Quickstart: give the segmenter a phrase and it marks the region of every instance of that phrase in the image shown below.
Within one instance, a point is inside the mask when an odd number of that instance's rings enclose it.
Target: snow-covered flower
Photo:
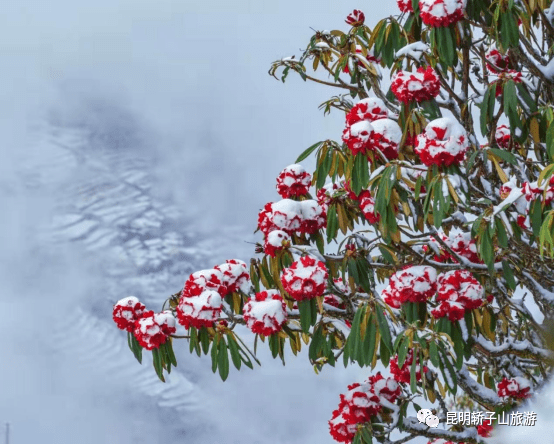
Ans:
[[[398,148],[402,138],[402,130],[396,121],[387,118],[383,118],[372,122],[374,132],[373,135],[373,142],[371,148],[372,150],[379,149],[387,159],[392,160],[398,158]]]
[[[244,319],[248,328],[254,333],[260,334],[267,336],[274,334],[280,331],[287,318],[286,304],[278,290],[266,290],[258,293],[245,304],[243,310]]]
[[[401,12],[406,13],[413,13],[413,8],[412,1],[410,0],[397,0],[397,4]]]
[[[408,302],[425,302],[435,294],[437,290],[437,274],[434,268],[427,266],[410,266],[397,272],[391,276],[388,287],[383,290],[382,295],[385,302],[394,308],[400,308],[401,305]]]
[[[510,143],[511,137],[510,129],[504,124],[497,126],[495,133],[495,140],[498,146],[505,149],[508,149]]]
[[[493,429],[492,422],[491,420],[484,420],[481,425],[477,425],[477,432],[479,436],[486,437],[486,438],[490,437]]]
[[[248,290],[250,283],[250,278],[247,266],[245,262],[237,259],[226,260],[226,263],[213,267],[222,273],[222,285],[226,290],[226,294],[232,293],[241,290],[246,293]]]
[[[279,194],[282,198],[289,198],[304,195],[308,193],[308,190],[311,184],[311,175],[299,164],[294,164],[286,167],[281,171],[277,178],[277,183],[276,187]]]
[[[298,301],[306,299],[311,299],[322,295],[325,291],[328,272],[324,263],[309,256],[303,256],[293,263],[289,268],[285,268],[282,272],[281,277],[282,284],[289,295],[293,298]]]
[[[219,294],[224,295],[228,292],[223,283],[223,274],[218,269],[207,269],[198,271],[191,274],[185,283],[183,288],[182,295],[187,297],[200,295],[204,290],[213,290],[218,292]]]
[[[167,341],[168,335],[175,332],[175,320],[169,311],[167,312],[156,314],[152,311],[148,311],[143,314],[142,317],[135,322],[134,331],[134,335],[140,345],[148,350],[158,348]]]
[[[332,419],[328,422],[331,435],[335,441],[343,443],[351,443],[353,440],[357,431],[357,424],[350,424],[344,419],[343,412],[338,409],[333,412]]]
[[[409,349],[402,367],[398,367],[398,354],[390,360],[390,370],[393,375],[395,380],[400,383],[405,383],[410,384],[411,372],[411,367],[414,358],[412,349]],[[419,360],[419,356],[416,359],[416,379],[417,381],[421,380],[421,368]],[[423,373],[427,372],[428,369],[425,365],[423,368]]]
[[[358,196],[359,202],[359,207],[367,221],[373,224],[378,223],[380,219],[379,213],[375,213],[375,199],[371,194],[369,190],[365,190]]]
[[[430,313],[436,318],[447,317],[453,322],[457,321],[463,318],[466,311],[478,308],[485,302],[485,293],[484,289],[468,270],[452,270],[439,275],[437,281],[438,287],[437,301],[441,304]]]
[[[336,308],[345,309],[345,304],[342,298],[334,294],[327,294],[324,298],[324,303],[325,303]],[[350,293],[350,289],[344,283],[341,277],[333,279],[334,286],[342,293],[346,295]],[[332,286],[328,290],[333,291]]]
[[[353,155],[360,153],[365,153],[370,150],[373,143],[373,136],[374,130],[372,125],[368,120],[363,120],[346,127],[343,132],[342,139],[351,151]]]
[[[477,252],[476,240],[471,238],[471,234],[472,233],[452,230],[447,237],[444,233],[439,233],[441,240],[456,254],[467,259],[473,263],[482,263]],[[442,248],[442,246],[434,237],[430,237],[430,242],[434,247],[434,251],[439,250],[439,254],[435,255],[434,260],[441,262],[445,262],[449,260],[457,262],[456,258],[452,256],[449,252]]]
[[[212,327],[214,322],[221,315],[222,299],[219,293],[213,290],[205,290],[197,296],[192,296],[188,297],[184,295],[181,296],[179,303],[176,309],[177,317],[180,324],[187,328],[192,326],[197,328],[206,327]]]
[[[489,71],[495,73],[506,70],[509,62],[509,58],[507,54],[505,55],[501,54],[496,47],[497,46],[492,46],[489,50],[485,55],[486,65]]]
[[[135,296],[130,296],[120,300],[114,305],[113,312],[113,319],[119,329],[128,331],[129,332],[133,332],[135,321],[142,316],[146,309],[145,305],[140,302]]]
[[[324,208],[326,212],[328,208],[334,198],[336,198],[339,193],[345,191],[345,186],[344,181],[339,181],[341,182],[329,183],[327,184],[317,191],[317,200],[320,206]]]
[[[349,74],[353,68],[352,61],[357,59],[357,64],[360,69],[366,69],[366,67],[362,61],[358,56],[354,56],[349,59],[349,63],[343,67],[343,72]],[[373,63],[380,63],[381,59],[375,56],[373,47],[372,49],[367,50],[367,54],[365,58],[368,62]],[[360,45],[356,45],[356,54],[362,54],[362,48]]]
[[[426,25],[434,27],[446,27],[463,19],[467,0],[419,0],[420,15],[422,20]]]
[[[346,122],[348,126],[350,126],[358,122],[366,120],[372,122],[376,120],[388,117],[388,112],[384,103],[381,99],[374,97],[370,97],[359,101],[346,115]]]
[[[462,162],[466,153],[469,148],[468,139],[465,129],[454,118],[448,117],[432,120],[426,127],[423,133],[418,135],[415,148],[415,153],[419,155],[423,163],[428,166],[435,164],[439,166],[448,166],[454,164],[458,164]]]
[[[359,10],[355,9],[353,12],[348,15],[346,19],[346,23],[352,26],[362,26],[365,20],[365,16],[363,12]]]
[[[272,257],[276,256],[277,251],[281,250],[287,246],[290,246],[290,242],[291,238],[285,231],[279,230],[274,230],[269,233],[266,237],[264,245],[264,252]]]
[[[288,199],[284,199],[274,203],[267,203],[263,210],[259,213],[258,220],[258,225],[261,231],[266,235],[275,230],[281,230],[291,234],[295,232],[301,232],[309,234],[313,234],[319,229],[325,227],[326,223],[326,210],[314,200],[295,201]]]
[[[539,187],[538,182],[525,182],[523,185],[523,191],[525,198],[528,202],[533,201],[537,199],[543,201],[545,205],[550,205],[554,200],[554,175],[548,181],[543,181]]]
[[[392,80],[391,89],[398,100],[407,103],[413,101],[420,102],[430,100],[437,96],[440,90],[440,83],[437,75],[432,67],[423,68],[419,67],[416,72],[404,71],[398,71]]]
[[[510,379],[504,377],[502,381],[498,384],[498,395],[503,398],[511,397],[512,398],[524,399],[531,396],[530,391],[530,385],[529,381],[521,377],[517,377]]]
[[[514,70],[507,70],[509,71],[499,73],[498,76],[499,78],[493,82],[490,83],[496,85],[495,90],[495,98],[503,94],[504,85],[508,80],[512,80],[516,83],[522,83],[522,73],[518,71]]]

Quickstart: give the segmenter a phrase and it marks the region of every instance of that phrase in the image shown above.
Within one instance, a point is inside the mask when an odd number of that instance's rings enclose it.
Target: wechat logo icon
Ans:
[[[417,418],[420,423],[424,423],[428,426],[432,428],[434,428],[438,427],[439,422],[439,418],[436,416],[432,414],[431,410],[427,409],[421,409],[417,414]]]

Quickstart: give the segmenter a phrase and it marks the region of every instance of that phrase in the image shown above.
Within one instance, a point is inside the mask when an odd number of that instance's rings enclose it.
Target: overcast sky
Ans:
[[[0,221],[0,312],[4,314],[0,327],[0,423],[12,422],[12,444],[38,442],[45,444],[166,442],[176,436],[169,433],[164,419],[154,415],[142,397],[135,399],[116,377],[108,378],[98,368],[102,362],[76,366],[77,357],[59,352],[75,333],[61,339],[50,334],[63,322],[77,323],[64,315],[69,308],[88,307],[105,298],[101,290],[110,279],[102,265],[110,263],[102,250],[96,257],[86,256],[80,244],[51,244],[48,227],[59,214],[63,198],[56,194],[76,185],[85,169],[52,168],[41,128],[47,121],[98,128],[101,135],[126,136],[118,148],[127,150],[126,156],[152,159],[152,196],[174,202],[183,216],[194,220],[194,229],[218,233],[223,226],[234,225],[240,234],[217,245],[218,262],[248,252],[259,208],[278,198],[274,187],[276,174],[314,141],[340,137],[344,118],[336,113],[324,118],[316,106],[337,92],[303,82],[292,75],[284,86],[266,74],[272,61],[301,52],[315,29],[345,29],[344,17],[356,7],[365,11],[369,25],[396,11],[395,2],[362,5],[351,1],[224,1],[192,2],[188,1],[98,0],[93,2],[22,0],[3,3],[0,18],[0,157],[0,197],[3,211]],[[242,443],[289,442],[332,442],[325,425],[347,384],[367,377],[367,371],[336,369],[315,377],[304,356],[286,366],[270,363],[266,352],[264,368],[231,377],[225,384],[212,376],[206,359],[190,362],[186,367],[206,408],[205,417],[199,419],[195,443],[212,443],[212,437]],[[121,357],[132,370],[138,366],[124,347]],[[76,348],[81,354],[94,345],[85,341]],[[127,296],[127,288],[121,288],[121,297]],[[116,301],[102,301],[102,308]]]

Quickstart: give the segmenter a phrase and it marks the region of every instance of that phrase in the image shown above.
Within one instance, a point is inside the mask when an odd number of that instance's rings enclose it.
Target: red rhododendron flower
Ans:
[[[338,409],[333,412],[332,419],[328,422],[331,436],[338,442],[347,443],[351,443],[353,440],[357,431],[357,424],[350,424],[344,419],[342,411]]]
[[[120,300],[114,305],[113,312],[113,319],[119,329],[128,331],[129,332],[133,332],[135,321],[141,317],[145,311],[146,308],[134,295]]]
[[[471,238],[471,233],[467,232],[452,232],[447,236],[440,232],[440,236],[442,240],[452,251],[474,263],[483,263],[477,252],[477,248],[475,240]],[[443,249],[441,244],[437,242],[435,238],[431,237],[430,242],[434,250],[440,252],[434,258],[435,261],[444,262],[450,260],[456,263],[458,262],[450,253]]]
[[[302,256],[299,260],[294,262],[289,268],[285,268],[282,272],[281,277],[282,284],[289,295],[294,299],[298,301],[306,299],[311,299],[322,295],[325,291],[328,272],[324,263],[309,256]]]
[[[343,71],[348,74],[353,70],[352,63],[353,60],[358,59],[357,63],[358,67],[362,69],[366,69],[366,66],[363,61],[363,55],[358,55],[362,53],[362,48],[360,45],[356,45],[356,54],[352,56],[350,60],[349,58],[348,64],[344,66]],[[368,50],[365,59],[367,62],[374,63],[380,63],[382,59],[375,57],[373,48]]]
[[[141,346],[149,350],[157,348],[166,342],[168,335],[175,332],[175,320],[170,312],[167,312],[156,314],[152,311],[148,311],[143,314],[142,317],[135,322],[134,335]]]
[[[490,437],[493,429],[492,422],[491,420],[484,420],[482,424],[477,426],[477,432],[479,436],[486,437],[486,438]]]
[[[280,331],[287,318],[286,304],[279,291],[275,290],[269,290],[258,293],[252,298],[244,304],[243,311],[244,319],[248,328],[254,333],[261,334],[265,336],[269,336]]]
[[[439,318],[447,316],[453,322],[457,321],[463,318],[466,310],[471,310],[480,307],[486,299],[484,289],[468,270],[453,270],[439,275],[437,280],[438,286],[437,300],[441,305],[430,312],[435,318]]]
[[[372,392],[372,385],[368,383],[361,384],[355,383],[348,386],[348,390],[344,395],[340,395],[339,411],[340,409],[344,418],[348,423],[354,424],[366,422],[370,420],[372,416],[378,414],[382,407],[380,403],[379,397]]]
[[[406,13],[413,13],[413,8],[412,1],[410,0],[397,0],[397,4],[401,12]]]
[[[440,84],[439,79],[432,67],[425,68],[419,67],[416,72],[402,71],[398,71],[392,80],[391,89],[398,100],[407,103],[413,101],[420,102],[430,100],[437,96],[440,90]]]
[[[182,295],[187,297],[200,295],[206,289],[217,291],[222,296],[228,292],[223,282],[223,274],[218,269],[209,269],[207,270],[202,270],[191,274],[185,283]]]
[[[343,193],[344,196],[345,186],[344,181],[341,181],[337,183],[329,183],[325,185],[317,191],[317,201],[319,205],[327,211],[328,207],[332,202],[332,200],[338,197]]]
[[[528,217],[527,217],[523,215],[518,215],[517,218],[516,222],[519,227],[523,229],[527,229],[531,227],[530,226],[528,222]]]
[[[272,257],[276,256],[277,251],[281,250],[287,246],[290,246],[290,242],[291,238],[287,233],[281,230],[274,230],[269,233],[266,237],[264,247],[264,252]]]
[[[487,68],[492,72],[495,73],[503,71],[507,69],[509,61],[508,54],[504,55],[499,52],[496,47],[492,47],[485,55],[486,63]]]
[[[494,84],[496,85],[495,92],[495,98],[503,94],[503,90],[505,82],[512,79],[516,83],[522,83],[522,73],[514,70],[508,70],[510,71],[499,73],[498,76],[499,78],[493,82],[491,82],[491,85]]]
[[[296,232],[301,232],[311,234],[326,226],[326,210],[314,200],[295,201],[288,199],[284,199],[274,203],[268,203],[259,214],[258,221],[258,225],[261,231],[266,235],[272,231],[277,230],[282,230],[289,234]]]
[[[250,283],[250,277],[247,270],[248,270],[246,263],[237,259],[233,259],[229,260],[226,260],[226,263],[213,267],[222,273],[222,282],[223,286],[226,290],[226,294],[232,293],[241,290],[246,293],[248,290]]]
[[[396,356],[390,360],[390,370],[393,375],[395,380],[400,383],[405,383],[410,384],[411,370],[411,366],[413,362],[413,350],[409,349],[402,367],[398,367],[398,356]],[[416,380],[420,381],[422,376],[421,373],[421,368],[419,360],[419,356],[416,359]],[[423,368],[423,373],[427,372],[428,369],[425,365]]]
[[[380,218],[379,214],[375,214],[375,200],[372,196],[369,190],[365,190],[360,193],[359,199],[359,207],[362,212],[364,216],[370,223],[374,224],[379,222]]]
[[[372,122],[376,120],[388,117],[388,112],[384,103],[381,99],[374,97],[364,99],[360,100],[357,104],[353,106],[346,116],[346,122],[348,126],[350,126],[358,122],[366,120]]]
[[[523,185],[523,192],[526,200],[529,202],[537,199],[544,202],[545,205],[550,205],[554,200],[554,176],[547,181],[543,181],[539,187],[538,182],[531,182],[533,183],[525,182]]]
[[[377,374],[368,378],[368,381],[371,385],[371,392],[375,394],[379,399],[381,404],[383,403],[383,399],[393,404],[401,393],[401,387],[395,379],[391,377],[384,378],[379,371]]]
[[[365,16],[363,12],[355,9],[353,12],[348,15],[346,19],[346,23],[352,26],[362,26],[365,20]]]
[[[206,327],[212,327],[214,323],[221,314],[222,300],[220,294],[212,290],[204,290],[200,295],[187,297],[182,295],[176,310],[178,320],[180,324],[187,328],[192,326],[197,328]]]
[[[426,266],[411,266],[397,272],[391,276],[388,287],[383,291],[382,296],[386,303],[395,308],[400,308],[401,305],[407,302],[425,302],[435,294],[437,290],[437,274],[434,268]]]
[[[392,160],[398,158],[398,148],[402,138],[402,130],[396,121],[387,118],[383,118],[372,122],[374,132],[373,135],[373,142],[371,148],[372,150],[379,149],[387,159]]]
[[[499,125],[496,129],[495,136],[495,140],[498,146],[505,149],[508,149],[510,143],[511,137],[510,130],[507,126],[503,124],[504,125]]]
[[[283,169],[277,178],[277,185],[276,187],[278,192],[283,198],[287,198],[304,195],[308,193],[308,190],[311,184],[311,175],[305,171],[305,170],[300,164],[292,164]]]
[[[504,377],[502,381],[498,385],[498,395],[504,398],[509,397],[514,398],[523,399],[527,398],[531,396],[530,391],[530,383],[526,379],[519,377],[508,379]]]
[[[454,164],[458,164],[462,162],[467,151],[469,149],[468,138],[464,128],[453,118],[446,117],[437,119],[430,122],[426,127],[423,133],[418,136],[415,148],[415,153],[419,155],[423,163],[428,166],[435,164],[439,166],[448,166]]]
[[[342,139],[354,155],[361,153],[367,153],[373,143],[373,136],[374,130],[372,125],[369,121],[365,120],[353,124],[346,127],[343,132]]]
[[[446,27],[463,19],[466,3],[467,0],[419,0],[420,15],[422,20],[426,25],[436,27]]]

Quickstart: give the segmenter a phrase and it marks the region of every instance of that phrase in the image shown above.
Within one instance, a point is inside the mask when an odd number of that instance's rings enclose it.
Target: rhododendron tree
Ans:
[[[295,356],[306,344],[307,356],[317,372],[341,362],[346,366],[355,364],[367,370],[366,377],[337,392],[337,408],[329,413],[329,432],[337,442],[402,444],[416,438],[431,443],[479,443],[495,433],[496,419],[478,424],[446,424],[448,409],[507,412],[542,388],[554,364],[554,7],[548,1],[464,0],[398,0],[398,14],[371,24],[360,9],[345,16],[346,30],[316,31],[301,55],[275,61],[269,73],[284,82],[291,73],[345,93],[325,101],[320,108],[344,122],[344,131],[333,140],[319,141],[306,149],[277,175],[275,186],[280,197],[268,190],[267,203],[260,211],[257,222],[259,240],[249,264],[235,259],[183,277],[184,287],[168,298],[158,314],[132,296],[115,303],[113,317],[117,327],[127,332],[130,349],[141,362],[143,349],[152,350],[154,368],[161,379],[177,364],[173,349],[182,338],[191,353],[211,355],[213,370],[226,380],[230,365],[253,367],[260,340],[268,345],[274,358],[284,361],[289,348]],[[427,427],[413,415],[423,407],[439,417],[439,428]],[[302,162],[313,155],[316,170],[307,172]],[[249,333],[255,337],[252,351],[239,336]]]

